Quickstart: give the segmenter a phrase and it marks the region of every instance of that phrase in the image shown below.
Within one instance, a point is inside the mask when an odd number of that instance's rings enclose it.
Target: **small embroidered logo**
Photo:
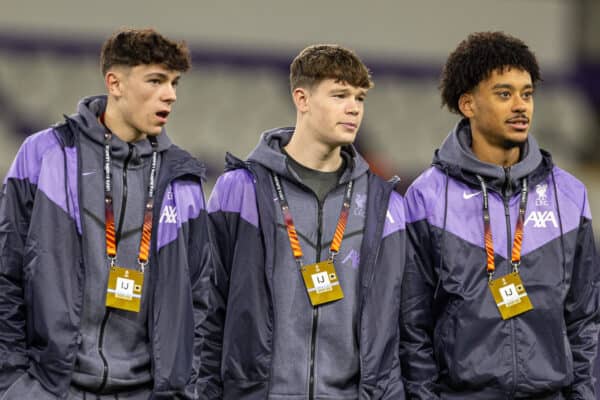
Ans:
[[[346,264],[349,260],[351,263],[351,267],[356,270],[358,268],[360,261],[360,256],[359,252],[354,249],[351,249],[351,250],[341,263]]]
[[[466,193],[464,190],[463,193],[463,199],[467,200],[472,198],[480,194],[482,192],[480,191],[472,193]]]
[[[547,192],[548,185],[545,183],[543,183],[541,184],[536,185],[536,191],[537,197],[536,202],[536,206],[548,206],[546,191]]]
[[[363,217],[365,216],[366,208],[367,195],[365,194],[360,194],[360,193],[355,195],[355,202],[354,215],[358,216]]]

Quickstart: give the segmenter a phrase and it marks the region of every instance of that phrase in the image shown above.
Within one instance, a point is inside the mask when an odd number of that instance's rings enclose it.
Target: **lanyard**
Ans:
[[[527,182],[527,178],[523,178],[522,183],[521,196],[519,208],[519,213],[515,230],[515,236],[512,249],[511,260],[511,264],[513,268],[513,272],[518,272],[521,260],[521,252],[523,233],[524,221],[524,217],[526,209],[528,193]],[[476,175],[481,185],[483,197],[483,211],[484,233],[485,245],[487,257],[487,270],[490,280],[492,280],[495,269],[494,256],[494,252],[490,218],[488,196],[487,188],[484,181],[480,175]]]
[[[272,177],[277,193],[278,199],[282,212],[288,235],[293,255],[299,266],[303,266],[302,258],[303,254],[286,197],[278,175],[273,172]],[[333,261],[340,249],[350,210],[353,187],[353,182],[351,179],[347,185],[340,214],[332,241],[330,247],[330,259]]]
[[[105,205],[105,226],[106,248],[107,255],[111,263],[111,267],[115,265],[117,253],[117,244],[115,230],[111,176],[111,153],[110,140],[113,134],[109,131],[105,133],[104,150],[104,171],[105,181],[104,185]],[[157,151],[157,141],[153,138],[150,139],[152,146],[152,158],[148,194],[148,199],[145,206],[143,225],[138,256],[138,261],[143,273],[149,257],[150,241],[152,229],[152,221],[153,199],[155,192],[155,178],[157,167],[158,152]]]

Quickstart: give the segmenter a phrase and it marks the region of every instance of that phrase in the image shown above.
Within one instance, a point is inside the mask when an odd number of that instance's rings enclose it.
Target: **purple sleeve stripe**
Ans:
[[[160,249],[171,242],[176,240],[183,224],[198,217],[205,208],[205,204],[201,186],[196,181],[186,180],[181,180],[169,185],[166,191],[162,202],[157,232],[157,248]]]
[[[591,212],[588,200],[587,190],[584,184],[574,176],[566,171],[558,167],[554,167],[554,171],[556,183],[558,189],[566,199],[569,199],[581,209],[581,216],[591,220],[592,218]],[[562,205],[563,199],[559,198]]]
[[[47,146],[43,156],[40,154],[39,162],[36,173],[31,170],[28,171],[34,174],[26,176],[30,181],[37,184],[37,188],[42,192],[54,203],[73,218],[76,224],[78,232],[82,234],[78,195],[78,181],[77,152],[74,147],[66,148],[64,152],[55,140],[56,147]],[[66,166],[67,170],[65,171],[65,155],[66,157]]]
[[[405,229],[405,217],[403,200],[401,196],[396,192],[392,192],[390,198],[388,208],[386,214],[386,218],[382,238],[384,238],[395,232]]]
[[[592,220],[592,216],[590,207],[589,202],[587,196],[587,191],[585,194],[584,205],[584,207],[582,215],[587,219]]]
[[[71,147],[69,148],[65,148],[65,152],[67,160],[68,181],[71,217],[75,220],[79,234],[83,234],[80,215],[78,193],[78,164],[77,151],[75,147]]]
[[[4,183],[10,178],[21,179],[27,179],[32,183],[37,185],[39,177],[42,160],[45,153],[54,147],[61,148],[53,133],[51,128],[32,135],[26,139],[20,148],[5,178]]]
[[[405,200],[404,201],[406,217],[406,222],[411,223],[422,220],[426,219],[428,214],[427,213],[426,204],[421,198],[420,194],[415,190],[409,189],[406,194]]]
[[[585,207],[583,215],[586,219],[591,220],[592,220],[592,216],[590,208],[588,203],[586,201],[586,207]]]
[[[446,184],[446,178],[444,174],[440,172],[437,168],[431,167],[423,172],[411,185],[407,191],[404,198],[406,217],[406,222],[411,223],[428,218],[429,213],[427,207],[429,199],[438,199],[439,195]],[[438,200],[443,201],[443,199]]]
[[[259,226],[256,202],[256,197],[254,185],[250,172],[241,169],[227,172],[218,179],[208,203],[208,213],[219,211],[239,213],[240,217],[256,227]]]

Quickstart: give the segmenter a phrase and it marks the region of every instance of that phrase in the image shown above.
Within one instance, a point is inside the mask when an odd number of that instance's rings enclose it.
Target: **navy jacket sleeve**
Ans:
[[[405,198],[407,221],[407,257],[403,282],[400,323],[401,331],[401,344],[400,348],[403,378],[409,399],[430,400],[440,398],[436,392],[436,386],[438,378],[438,371],[433,349],[433,337],[434,323],[432,305],[437,280],[434,265],[433,256],[434,250],[428,222],[424,195],[412,186],[408,191]]]
[[[223,342],[230,274],[238,243],[244,243],[244,238],[239,235],[239,225],[249,212],[256,219],[256,200],[252,181],[249,177],[249,172],[245,170],[234,170],[226,173],[219,178],[214,188],[208,203],[210,237],[210,241],[214,258],[211,266],[208,293],[209,308],[203,328],[204,332],[201,349],[201,363],[197,389],[200,399],[223,399],[223,382],[221,369]]]
[[[18,172],[29,167],[22,148],[15,160],[4,183],[0,197],[0,394],[4,393],[10,386],[28,367],[28,361],[26,349],[26,306],[24,302],[24,280],[23,259],[25,252],[26,240],[35,192],[35,188],[29,180],[21,177]]]
[[[596,358],[600,319],[600,264],[592,230],[591,216],[587,202],[587,197],[585,197],[580,225],[578,230],[570,289],[567,295],[564,312],[567,332],[573,358],[573,382],[567,397],[573,400],[595,400],[596,396],[592,377],[594,364]]]

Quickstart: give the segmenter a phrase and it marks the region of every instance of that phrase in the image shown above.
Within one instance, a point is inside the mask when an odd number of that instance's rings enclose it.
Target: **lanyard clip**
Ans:
[[[114,257],[109,256],[110,266],[111,268],[115,266],[116,262],[116,257],[112,256]]]
[[[513,272],[517,272],[518,273],[519,271],[520,261],[515,261],[511,262],[513,268]]]
[[[488,275],[488,280],[490,283],[493,279],[494,272],[489,272]]]
[[[146,265],[147,265],[147,260],[146,262],[138,261],[139,262],[140,270],[143,274],[144,273]]]
[[[329,260],[333,262],[335,258],[338,253],[338,251],[330,250],[330,255]]]

